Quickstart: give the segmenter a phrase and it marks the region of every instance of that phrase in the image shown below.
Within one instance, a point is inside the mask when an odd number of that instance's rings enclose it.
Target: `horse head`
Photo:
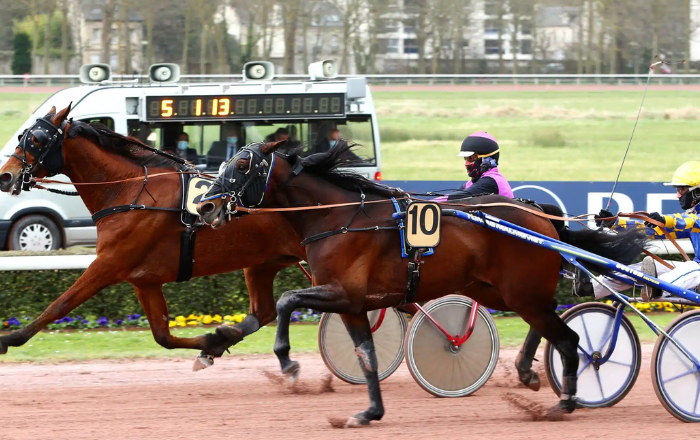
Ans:
[[[215,228],[221,228],[226,222],[226,216],[231,215],[239,216],[243,214],[237,207],[254,208],[263,204],[271,182],[275,180],[273,176],[276,172],[275,167],[275,151],[281,147],[285,141],[252,143],[241,149],[237,154],[221,167],[218,178],[198,205],[197,210],[206,223],[210,224]]]
[[[49,114],[39,119],[19,136],[17,148],[10,158],[0,169],[0,191],[18,194],[23,190],[31,188],[31,179],[55,175],[62,173],[64,161],[63,145],[70,123],[68,116],[71,110],[71,103],[57,114],[55,106],[50,110]]]

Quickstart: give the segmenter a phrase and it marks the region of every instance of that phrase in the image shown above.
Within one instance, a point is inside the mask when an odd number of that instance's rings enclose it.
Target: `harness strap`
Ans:
[[[396,230],[401,228],[398,226],[371,226],[373,227],[359,228],[350,228],[342,227],[341,229],[330,231],[325,232],[311,236],[301,241],[301,245],[304,246],[309,243],[323,239],[332,236],[340,234],[344,234],[350,232],[362,232],[366,231],[389,230]]]
[[[36,185],[35,188],[45,190],[49,192],[68,196],[80,196],[79,192],[75,191],[65,191],[52,188],[45,187],[41,185]]]
[[[192,276],[194,261],[193,257],[196,239],[196,228],[190,224],[181,234],[180,241],[180,253],[178,273],[176,280],[176,282],[180,282],[189,281]]]
[[[143,205],[129,204],[131,205],[120,205],[104,209],[99,211],[92,215],[92,219],[95,223],[101,219],[114,214],[126,212],[134,210],[149,210],[160,211],[177,212],[181,212],[180,208],[155,207]]]

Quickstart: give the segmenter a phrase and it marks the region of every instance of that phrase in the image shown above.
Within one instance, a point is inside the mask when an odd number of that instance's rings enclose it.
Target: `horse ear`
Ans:
[[[72,101],[68,106],[59,112],[53,117],[51,122],[56,126],[60,126],[68,117],[68,115],[71,109],[72,103]],[[53,110],[54,110],[55,113],[55,107]]]
[[[54,106],[53,105],[48,114],[52,114],[55,115],[57,111],[56,107]]]
[[[269,154],[274,152],[286,142],[286,140],[282,140],[273,142],[266,143],[264,144],[261,149],[264,154]]]

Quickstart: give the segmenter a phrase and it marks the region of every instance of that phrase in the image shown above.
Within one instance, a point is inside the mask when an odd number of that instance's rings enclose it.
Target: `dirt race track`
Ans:
[[[510,392],[547,406],[556,404],[556,397],[548,386],[535,393],[519,386],[512,365],[516,352],[511,349],[502,351],[498,369],[487,385],[470,397],[459,399],[441,399],[430,396],[415,384],[404,365],[382,384],[387,412],[383,420],[365,428],[339,430],[329,426],[328,417],[347,417],[368,405],[366,390],[363,386],[352,386],[333,379],[334,392],[321,394],[292,394],[279,388],[260,373],[264,370],[277,371],[277,361],[272,356],[232,357],[219,360],[213,368],[195,373],[191,371],[191,360],[148,360],[48,365],[0,365],[0,440],[45,439],[259,439],[302,438],[306,440],[355,438],[384,439],[408,435],[412,438],[575,439],[610,437],[617,439],[679,439],[698,438],[700,427],[677,421],[662,408],[652,389],[648,364],[652,347],[646,344],[642,372],[632,392],[613,409],[579,410],[559,422],[535,421],[505,401],[503,395]],[[301,381],[315,393],[326,370],[319,355],[298,356],[302,366]]]

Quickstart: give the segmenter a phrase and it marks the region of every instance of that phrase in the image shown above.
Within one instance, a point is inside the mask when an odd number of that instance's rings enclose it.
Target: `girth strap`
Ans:
[[[410,259],[408,264],[407,273],[406,295],[400,305],[413,303],[416,296],[417,296],[420,279],[420,267],[422,254],[424,250],[423,248],[412,248],[409,254]]]
[[[189,281],[192,276],[194,261],[193,257],[196,238],[196,228],[193,226],[189,226],[181,233],[179,267],[176,282],[180,282]]]
[[[177,212],[181,212],[181,208],[154,207],[143,205],[137,205],[132,204],[128,205],[120,205],[104,209],[99,211],[92,215],[92,219],[95,223],[99,220],[108,216],[119,213],[127,212],[133,210],[149,210],[162,211]]]

